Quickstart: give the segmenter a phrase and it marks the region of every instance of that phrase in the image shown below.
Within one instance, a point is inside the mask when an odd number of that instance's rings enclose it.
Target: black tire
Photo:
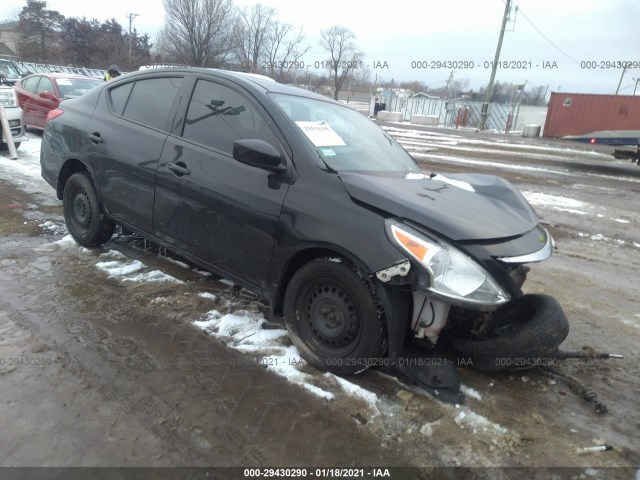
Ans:
[[[115,224],[104,217],[93,183],[87,173],[79,172],[72,175],[66,182],[63,194],[63,207],[66,224],[69,231],[75,240],[80,244],[86,247],[90,247],[102,244],[110,239],[115,229]]]
[[[558,348],[567,336],[569,331],[568,321],[559,303],[552,296],[536,294],[528,294],[515,299],[496,310],[488,319],[484,329],[484,338],[465,339],[459,338],[454,340],[453,345],[459,356],[471,361],[474,368],[485,371],[519,370],[552,364],[557,357]]]
[[[386,357],[387,337],[385,316],[372,284],[354,267],[334,259],[322,258],[307,263],[294,274],[287,287],[284,302],[284,317],[291,339],[303,358],[314,367],[340,375],[356,374],[374,365],[383,365]]]

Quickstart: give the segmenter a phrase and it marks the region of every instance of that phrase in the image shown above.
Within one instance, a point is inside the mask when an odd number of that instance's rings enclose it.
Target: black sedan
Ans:
[[[497,370],[512,367],[512,360],[528,359],[532,366],[553,355],[568,333],[568,323],[555,299],[542,295],[524,295],[522,289],[529,263],[547,259],[554,243],[523,196],[509,182],[493,176],[464,174],[448,175],[425,174],[410,155],[370,119],[339,103],[301,89],[282,85],[265,77],[207,69],[179,68],[141,71],[110,81],[77,99],[67,100],[49,114],[41,147],[42,175],[62,199],[67,227],[78,243],[91,247],[108,241],[118,224],[268,299],[273,318],[284,318],[293,341],[302,356],[314,366],[340,374],[356,373],[374,365],[396,365],[410,337],[421,339],[427,350],[446,343],[480,369]]]

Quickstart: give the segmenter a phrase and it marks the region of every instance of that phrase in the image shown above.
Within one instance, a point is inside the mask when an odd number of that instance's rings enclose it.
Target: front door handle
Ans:
[[[92,133],[87,133],[86,136],[89,140],[95,144],[98,144],[103,142],[104,141],[100,135],[99,132],[96,132]]]
[[[175,164],[173,163],[169,163],[167,164],[167,168],[173,172],[178,176],[188,175],[192,172],[185,166],[187,165],[182,162],[179,162]]]

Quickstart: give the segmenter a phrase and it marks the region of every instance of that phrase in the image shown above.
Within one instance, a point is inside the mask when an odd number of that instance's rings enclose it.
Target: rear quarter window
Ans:
[[[134,84],[135,83],[131,82],[117,87],[110,90],[109,94],[113,108],[116,114],[120,116],[123,116],[125,106],[130,94]]]

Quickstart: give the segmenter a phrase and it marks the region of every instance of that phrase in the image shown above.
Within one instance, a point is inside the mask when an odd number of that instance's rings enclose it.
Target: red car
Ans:
[[[45,120],[48,112],[58,107],[62,100],[80,96],[104,82],[99,78],[59,73],[37,73],[23,78],[14,84],[14,89],[17,95],[19,105],[23,111],[23,119],[25,127],[43,129],[45,124]]]

